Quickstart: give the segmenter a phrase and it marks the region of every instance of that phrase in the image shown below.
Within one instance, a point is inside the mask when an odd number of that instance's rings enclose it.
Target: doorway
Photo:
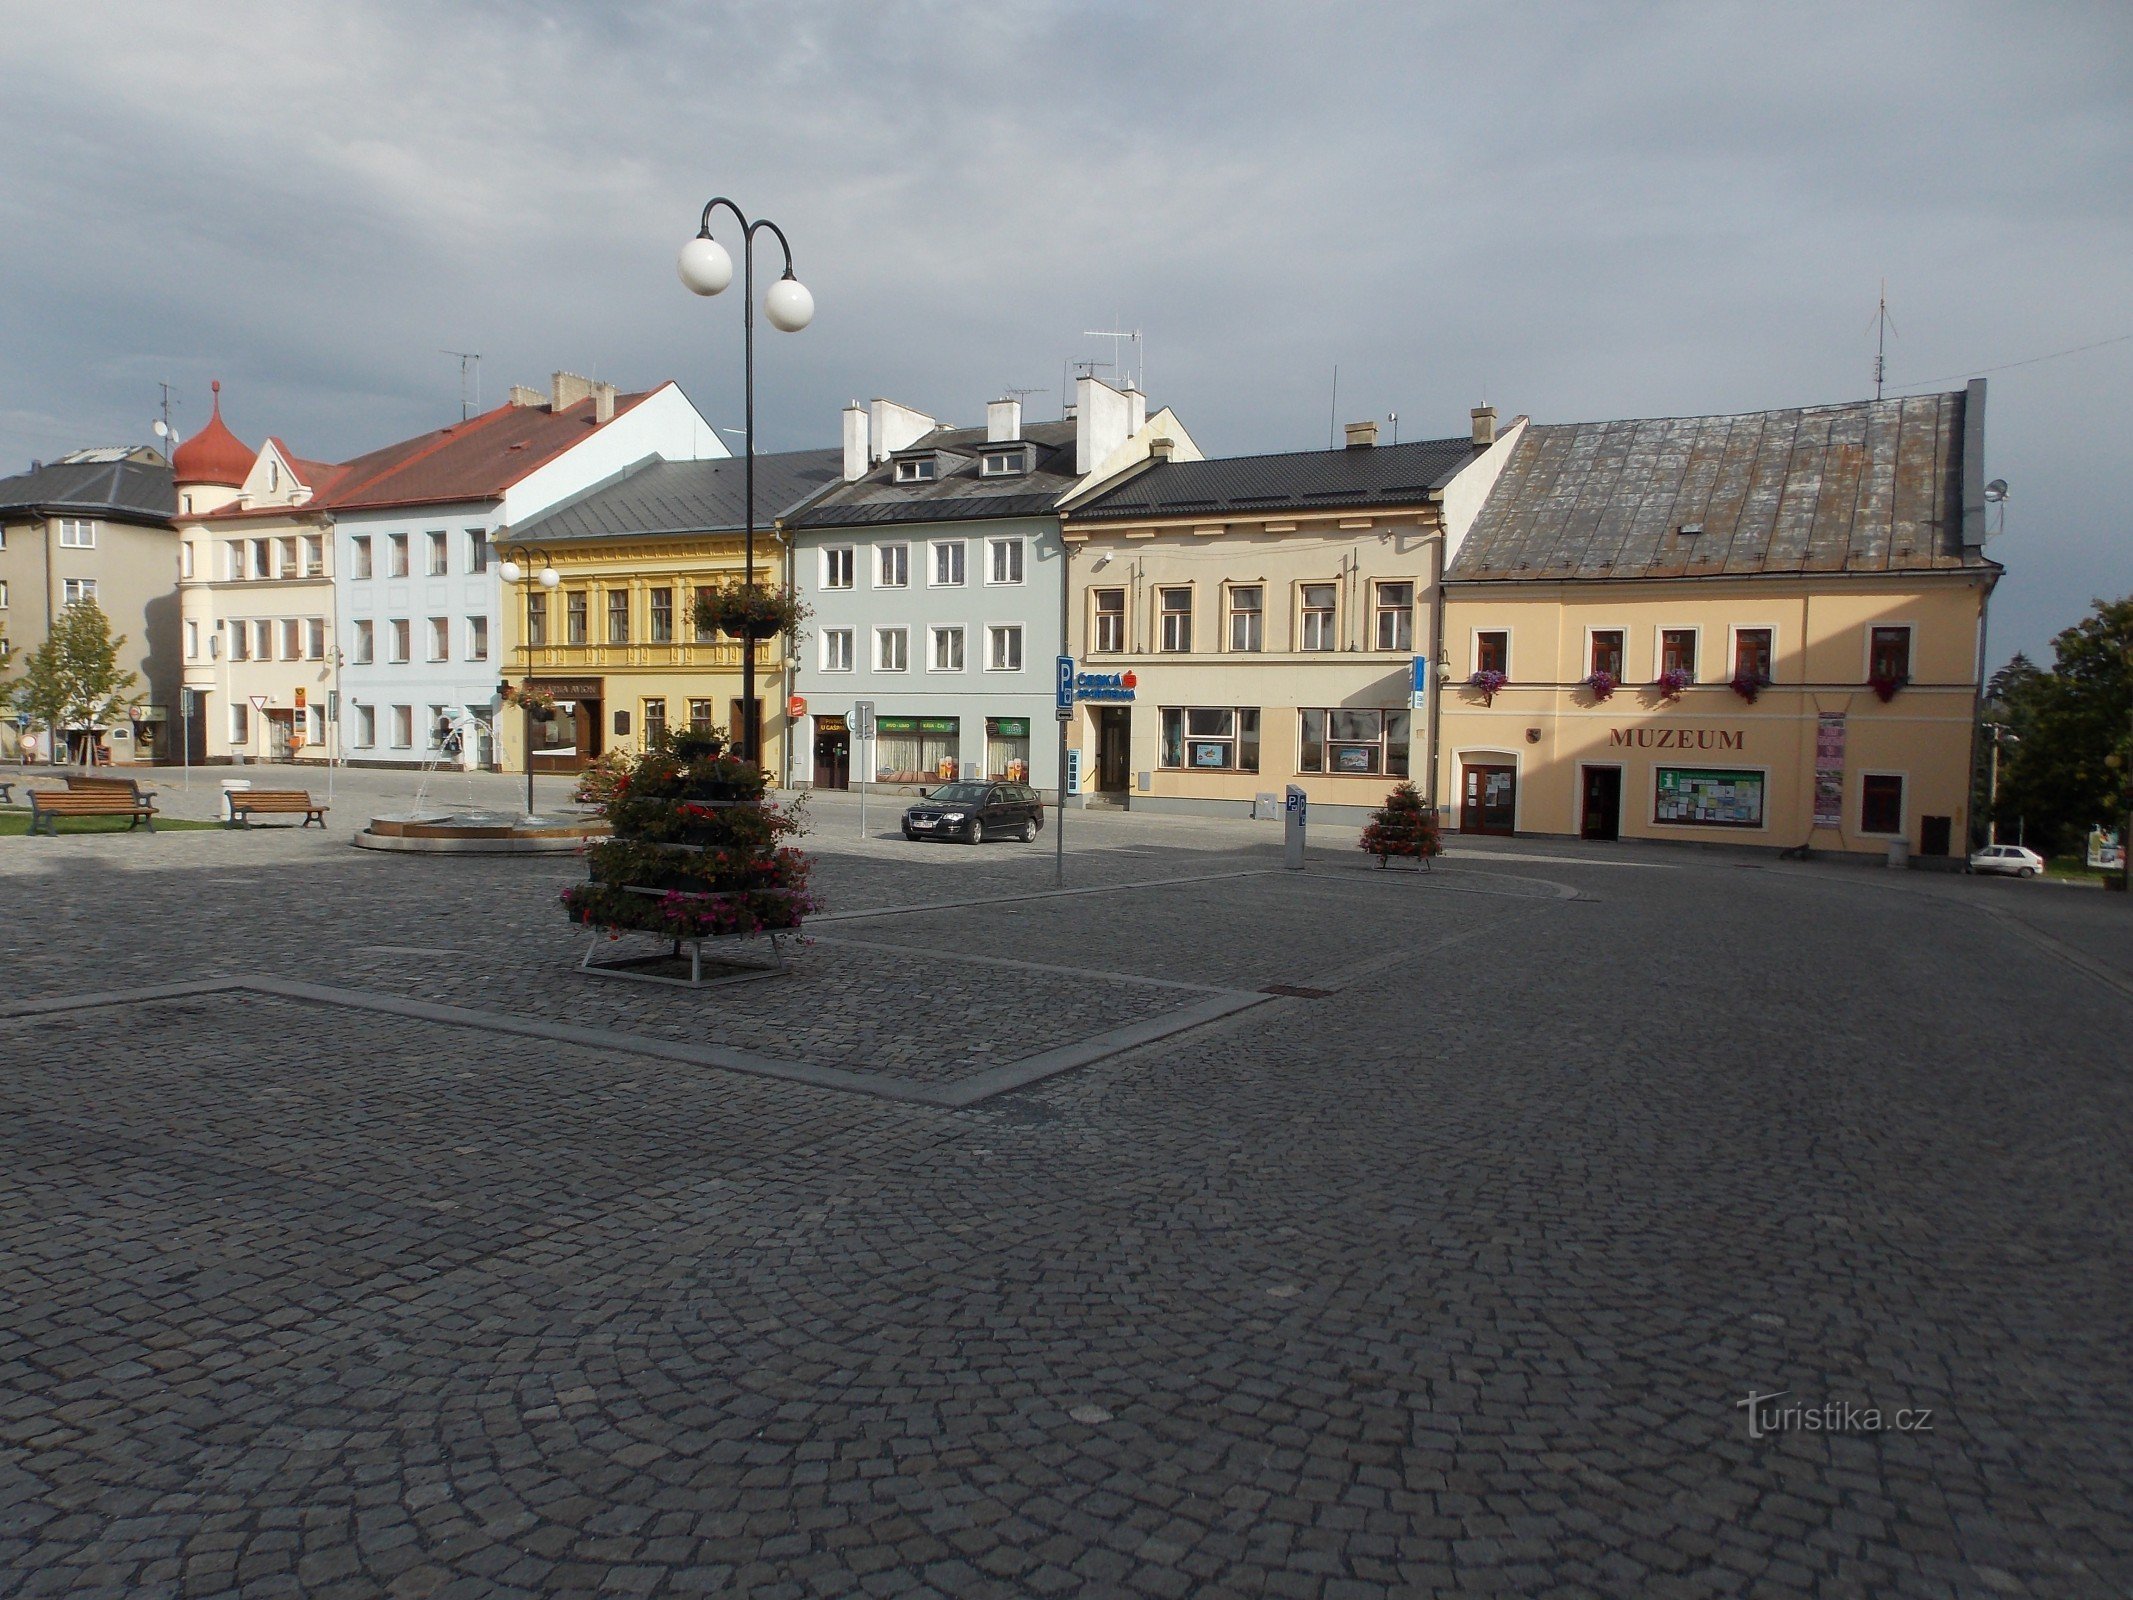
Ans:
[[[1097,709],[1096,744],[1096,787],[1099,793],[1122,794],[1131,787],[1131,708],[1123,706],[1106,706]]]
[[[294,751],[294,714],[291,710],[269,708],[262,713],[267,725],[268,743],[267,759],[271,761],[286,761],[292,758]]]
[[[1460,814],[1460,832],[1511,837],[1515,831],[1516,768],[1509,765],[1469,763],[1463,763],[1462,803]]]
[[[813,783],[816,788],[842,790],[850,788],[850,733],[843,717],[819,717],[816,721]]]
[[[1613,841],[1619,839],[1622,768],[1615,766],[1586,766],[1582,769],[1582,837],[1588,840]]]

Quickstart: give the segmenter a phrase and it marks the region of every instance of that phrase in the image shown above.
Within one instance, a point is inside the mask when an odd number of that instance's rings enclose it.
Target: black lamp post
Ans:
[[[753,351],[754,309],[752,246],[757,232],[766,229],[775,235],[784,255],[784,271],[765,296],[764,313],[780,331],[797,332],[807,326],[814,313],[813,297],[793,274],[791,251],[784,232],[770,219],[750,220],[729,198],[715,197],[704,206],[698,235],[686,243],[679,255],[678,272],[686,287],[701,296],[721,293],[733,280],[733,263],[729,254],[710,234],[713,210],[724,206],[742,228],[744,281],[745,495],[744,586],[754,587],[755,496],[754,491],[754,374]],[[760,762],[755,684],[755,638],[743,633],[742,750],[751,765]]]

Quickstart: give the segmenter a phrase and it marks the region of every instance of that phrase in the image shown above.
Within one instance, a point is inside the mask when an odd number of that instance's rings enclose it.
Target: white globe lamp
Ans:
[[[538,577],[543,588],[550,590],[557,588],[561,581],[559,572],[552,565],[545,566]]]
[[[729,286],[733,277],[733,262],[727,251],[706,233],[688,241],[681,250],[677,264],[681,281],[694,293],[706,296],[716,295]]]
[[[522,569],[516,561],[506,560],[500,564],[498,569],[499,575],[504,582],[514,584],[521,580]]]
[[[772,285],[765,298],[765,312],[769,321],[781,331],[796,332],[807,327],[814,314],[814,300],[810,291],[787,271],[785,276]]]

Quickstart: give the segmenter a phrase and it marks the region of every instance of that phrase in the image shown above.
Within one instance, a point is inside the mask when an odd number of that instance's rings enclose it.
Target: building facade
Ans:
[[[953,428],[883,399],[845,412],[842,482],[785,520],[792,586],[812,613],[791,673],[793,728],[784,780],[795,787],[849,788],[856,773],[870,782],[909,789],[955,777],[994,777],[1052,790],[1058,782],[1053,663],[1065,631],[1065,556],[1056,508],[1062,499],[1148,459],[1152,448],[1197,458],[1198,449],[1167,409],[1148,417],[1142,396],[1081,378],[1071,419],[1026,424],[1014,399],[991,403],[984,428]],[[869,748],[855,734],[856,706],[873,706],[875,737]]]
[[[180,677],[177,581],[179,551],[171,467],[159,453],[145,448],[84,449],[0,482],[0,639],[13,650],[8,671],[19,671],[23,658],[43,644],[60,612],[77,601],[91,600],[107,615],[113,635],[123,636],[118,665],[136,676],[136,702],[125,720],[93,729],[61,730],[59,758],[83,759],[93,740],[96,760],[128,764],[153,762],[171,753]],[[41,760],[53,756],[51,730],[21,728],[14,719],[0,719],[0,758],[22,760],[26,733]]]
[[[557,702],[555,711],[532,717],[507,713],[500,724],[508,761],[515,766],[530,732],[535,771],[572,772],[608,750],[642,751],[659,731],[687,727],[736,735],[744,725],[741,642],[696,628],[692,615],[698,592],[741,580],[745,571],[746,462],[727,460],[652,462],[495,535],[497,550],[520,567],[519,582],[507,587],[504,676],[533,685]],[[841,452],[821,449],[756,457],[757,582],[778,583],[785,566],[775,527],[777,516],[840,480]],[[756,644],[760,748],[766,767],[782,770],[784,639],[770,639]]]
[[[1965,854],[1984,610],[2000,567],[1984,556],[1984,383],[1963,392],[1742,415],[1530,428],[1447,574],[1440,696],[1442,739],[1434,792],[1448,824],[1467,832],[1708,841],[1881,854],[1893,844],[1931,858]]]
[[[1400,779],[1423,779],[1430,700],[1415,693],[1415,665],[1432,655],[1437,577],[1518,438],[1524,418],[1498,436],[1494,410],[1477,409],[1469,437],[1380,446],[1374,424],[1351,425],[1348,448],[1200,461],[1156,461],[1120,482],[1074,498],[1063,511],[1072,582],[1070,646],[1080,668],[1080,693],[1069,735],[1081,758],[1083,792],[1110,803],[1157,811],[1250,814],[1256,799],[1301,786],[1314,807],[1342,817],[1366,815]]]

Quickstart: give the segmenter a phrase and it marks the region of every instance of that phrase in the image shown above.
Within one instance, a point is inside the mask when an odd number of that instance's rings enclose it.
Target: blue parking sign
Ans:
[[[1071,655],[1061,654],[1056,659],[1055,703],[1058,717],[1063,720],[1070,716],[1075,693],[1075,668],[1074,659]]]

